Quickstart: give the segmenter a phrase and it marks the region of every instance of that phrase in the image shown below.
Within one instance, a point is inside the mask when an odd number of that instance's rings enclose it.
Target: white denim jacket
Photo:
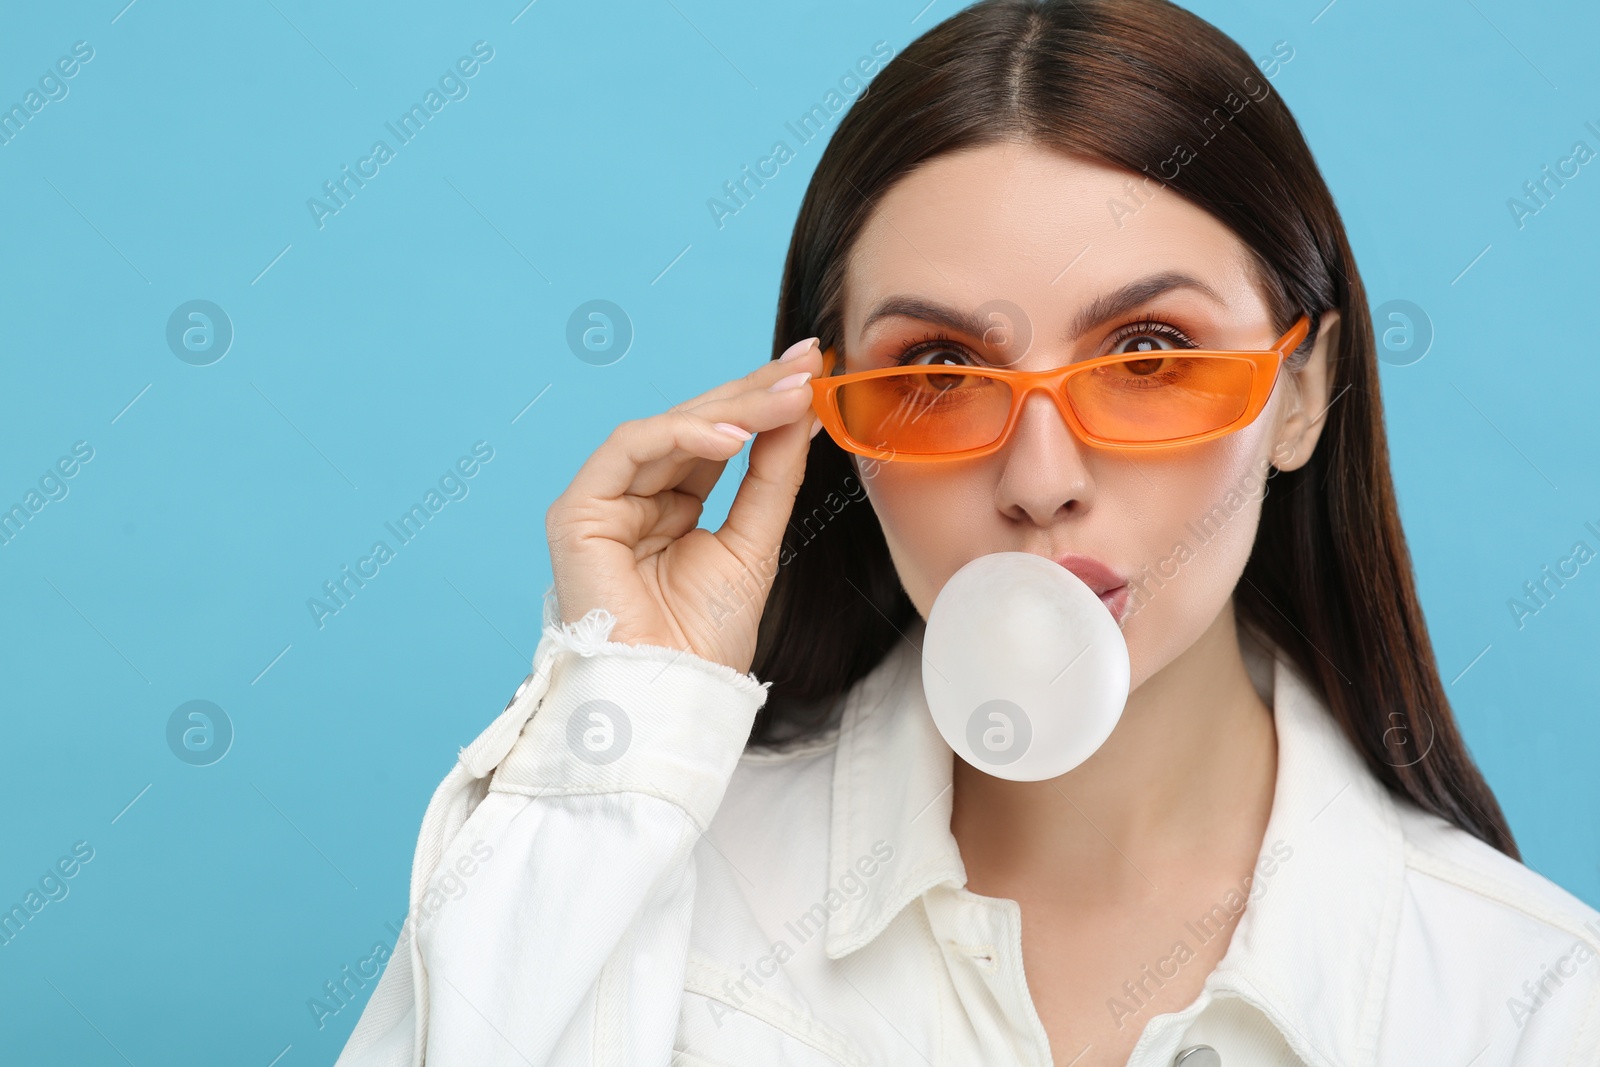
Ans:
[[[555,1065],[712,1067],[1051,1064],[1048,1042],[1024,979],[1018,903],[971,894],[950,824],[952,754],[932,724],[920,687],[920,623],[850,694],[832,731],[787,752],[744,747],[768,684],[685,652],[608,642],[612,619],[602,611],[563,627],[549,593],[535,669],[506,710],[466,749],[427,805],[413,864],[408,922],[337,1067]],[[1160,1015],[1139,1008],[1184,957],[1152,961],[1118,1001],[1127,1024],[1143,1028],[1129,1065],[1168,1067],[1183,1050],[1210,1045],[1224,1067],[1558,1067],[1600,1066],[1600,913],[1519,863],[1382,789],[1297,671],[1246,639],[1247,664],[1275,718],[1279,759],[1274,800],[1253,884],[1188,925],[1182,939],[1200,941],[1243,908],[1225,954],[1192,1004]]]

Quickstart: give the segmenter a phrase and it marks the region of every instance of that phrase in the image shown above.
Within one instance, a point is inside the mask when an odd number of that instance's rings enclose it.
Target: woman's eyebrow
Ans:
[[[1111,292],[1099,296],[1079,312],[1068,329],[1069,339],[1080,336],[1104,322],[1132,311],[1155,297],[1174,290],[1191,289],[1199,292],[1221,307],[1228,305],[1212,288],[1199,279],[1182,271],[1164,271],[1129,283]],[[996,324],[992,321],[984,321],[977,313],[909,295],[892,295],[877,304],[863,322],[863,332],[880,318],[899,316],[914,318],[978,337]]]

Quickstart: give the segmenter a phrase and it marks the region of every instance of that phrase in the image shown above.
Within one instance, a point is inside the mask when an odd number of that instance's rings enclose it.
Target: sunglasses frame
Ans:
[[[809,381],[813,391],[812,408],[833,441],[848,452],[880,460],[920,462],[976,458],[995,453],[1009,441],[1025,399],[1036,389],[1048,393],[1073,433],[1086,444],[1111,451],[1134,452],[1196,444],[1230,434],[1253,422],[1263,409],[1275,385],[1281,366],[1309,333],[1310,315],[1302,315],[1268,351],[1235,351],[1200,349],[1171,349],[1187,357],[1200,356],[1237,359],[1251,364],[1251,392],[1242,413],[1228,424],[1202,433],[1154,441],[1118,441],[1091,434],[1076,414],[1066,392],[1067,380],[1097,367],[1128,360],[1134,353],[1118,353],[1034,372],[979,366],[954,367],[933,365],[887,367],[839,375],[831,374],[838,360],[835,345],[824,350],[822,375]],[[873,378],[921,373],[947,375],[954,372],[1005,381],[1012,389],[1011,409],[995,442],[965,450],[910,454],[868,445],[853,438],[846,430],[838,405],[837,390],[844,385]]]

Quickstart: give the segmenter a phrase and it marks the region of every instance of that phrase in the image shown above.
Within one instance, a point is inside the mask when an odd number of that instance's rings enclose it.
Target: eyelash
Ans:
[[[1181,348],[1195,348],[1200,347],[1179,329],[1165,322],[1149,318],[1142,318],[1117,328],[1111,339],[1112,346],[1133,337],[1149,334],[1165,337]],[[935,331],[902,346],[893,358],[896,365],[904,365],[930,349],[941,345],[957,347],[961,344],[941,331]]]

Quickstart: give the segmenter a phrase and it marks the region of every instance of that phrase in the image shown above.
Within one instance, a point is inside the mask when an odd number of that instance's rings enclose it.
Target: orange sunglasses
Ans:
[[[833,375],[838,356],[832,345],[824,353],[822,375],[811,380],[814,411],[831,438],[845,451],[882,460],[929,461],[974,458],[995,453],[1010,438],[1026,395],[1037,389],[1050,394],[1071,430],[1086,443],[1103,449],[1133,451],[1195,444],[1229,434],[1251,423],[1265,407],[1283,363],[1309,332],[1309,316],[1302,316],[1268,351],[1225,351],[1177,348],[1108,355],[1047,370],[1023,371],[973,365],[906,365]]]

